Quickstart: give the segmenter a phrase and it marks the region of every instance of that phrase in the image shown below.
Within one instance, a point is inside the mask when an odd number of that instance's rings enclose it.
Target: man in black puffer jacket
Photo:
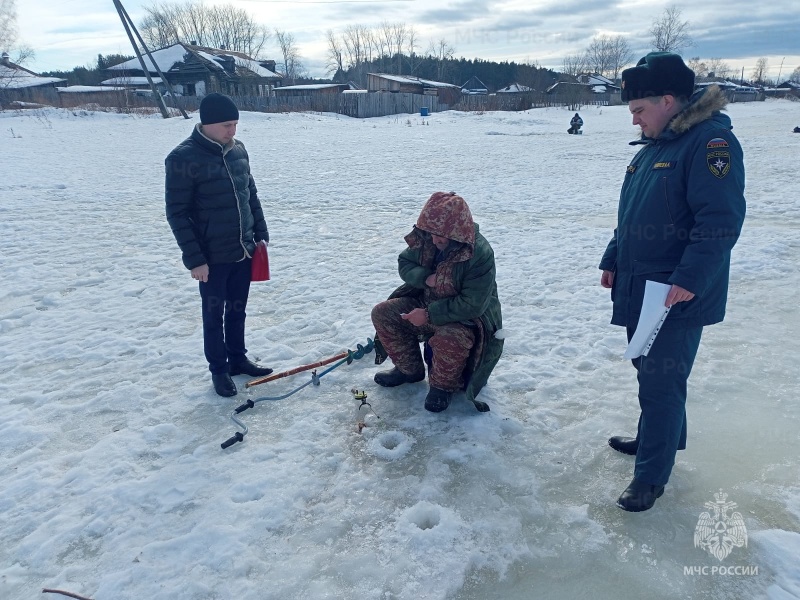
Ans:
[[[250,172],[249,157],[243,144],[234,138],[239,117],[238,109],[230,98],[213,92],[203,98],[200,107],[201,123],[195,127],[190,137],[175,148],[166,159],[166,217],[182,253],[183,263],[199,283],[202,306],[204,349],[215,390],[220,396],[233,396],[238,392],[231,376],[241,374],[256,376],[268,375],[273,370],[253,364],[247,357],[244,338],[246,306],[251,278],[251,261],[257,243],[268,243],[269,235],[254,180]]]

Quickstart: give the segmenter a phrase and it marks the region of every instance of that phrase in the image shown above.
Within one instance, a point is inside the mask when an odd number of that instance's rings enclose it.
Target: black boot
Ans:
[[[430,387],[424,405],[425,409],[431,412],[441,412],[448,408],[452,395],[452,393],[434,387]]]
[[[396,366],[390,370],[384,371],[376,373],[373,380],[379,385],[383,387],[395,387],[407,383],[413,383],[421,381],[425,378],[425,372],[424,370],[417,374],[411,375],[407,375],[401,371]]]
[[[650,509],[655,503],[656,499],[662,496],[664,492],[664,486],[658,486],[640,482],[634,478],[619,498],[616,505],[626,511],[633,512],[641,512]]]
[[[638,448],[638,440],[634,438],[618,436],[613,436],[608,441],[608,445],[615,450],[627,455],[636,455]]]
[[[253,377],[266,376],[272,373],[273,369],[255,364],[245,357],[243,359],[235,363],[230,363],[229,366],[230,375],[233,376],[244,374]]]
[[[237,389],[233,381],[228,373],[216,373],[212,375],[212,380],[216,393],[221,396],[226,397],[235,396],[237,393]]]

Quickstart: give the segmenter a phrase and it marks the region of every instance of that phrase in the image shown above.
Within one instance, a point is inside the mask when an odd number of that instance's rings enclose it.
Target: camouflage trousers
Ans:
[[[416,308],[425,308],[426,304],[419,299],[408,297],[402,297],[384,301],[373,308],[371,316],[377,334],[393,363],[400,371],[408,375],[424,373],[425,367],[420,349],[419,336],[430,336],[428,343],[432,351],[432,363],[429,367],[428,379],[430,386],[446,391],[452,392],[465,389],[464,371],[476,338],[474,330],[469,326],[458,323],[451,323],[439,326],[428,324],[418,327],[401,318],[401,313],[407,313]]]

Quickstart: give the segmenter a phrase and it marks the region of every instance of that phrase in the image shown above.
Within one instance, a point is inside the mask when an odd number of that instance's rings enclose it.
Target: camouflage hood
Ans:
[[[436,192],[428,200],[424,206],[417,220],[416,227],[431,234],[450,239],[474,248],[475,242],[475,229],[472,214],[465,200],[460,196],[454,193]]]

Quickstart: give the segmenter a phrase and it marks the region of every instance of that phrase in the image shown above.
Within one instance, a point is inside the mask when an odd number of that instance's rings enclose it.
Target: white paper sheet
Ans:
[[[671,308],[664,305],[668,294],[672,286],[670,285],[647,280],[645,290],[642,309],[635,333],[632,337],[624,355],[624,359],[632,359],[642,356],[647,356],[657,335]]]

